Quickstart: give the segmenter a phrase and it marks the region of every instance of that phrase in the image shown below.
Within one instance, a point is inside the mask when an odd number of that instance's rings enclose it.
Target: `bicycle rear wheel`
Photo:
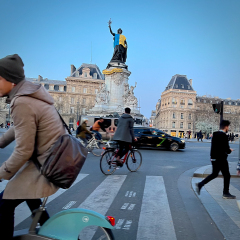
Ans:
[[[103,151],[103,147],[106,147],[105,143],[96,141],[94,145],[92,147],[91,151],[94,156],[96,156],[100,157],[104,150]]]
[[[90,240],[88,239],[96,240],[100,240],[98,239],[105,240],[113,240],[115,239],[111,230],[111,229],[106,228],[102,227],[90,226],[91,227],[86,227],[79,235],[78,240]],[[94,236],[92,232],[96,232],[95,233]],[[93,235],[93,237],[91,236]]]
[[[127,167],[129,171],[134,172],[136,172],[140,167],[142,163],[142,157],[141,153],[137,150],[132,150],[128,155],[126,162]]]
[[[108,175],[110,175],[114,173],[116,169],[116,164],[113,163],[113,161],[115,158],[115,151],[112,149],[105,151],[100,160],[100,168],[103,174]]]

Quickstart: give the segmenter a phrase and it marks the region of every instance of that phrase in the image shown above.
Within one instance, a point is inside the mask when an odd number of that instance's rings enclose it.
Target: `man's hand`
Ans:
[[[235,151],[233,150],[235,149],[230,148],[231,152]]]

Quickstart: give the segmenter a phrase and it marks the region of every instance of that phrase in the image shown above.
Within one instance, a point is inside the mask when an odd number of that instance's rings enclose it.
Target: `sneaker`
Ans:
[[[236,196],[229,194],[231,193],[224,194],[224,192],[222,198],[225,199],[236,199]]]
[[[201,186],[200,188],[199,183],[197,183],[195,184],[196,188],[195,189],[198,195],[200,195]]]

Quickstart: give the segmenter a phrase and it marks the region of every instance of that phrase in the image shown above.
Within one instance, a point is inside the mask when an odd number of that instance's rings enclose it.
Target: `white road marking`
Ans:
[[[125,220],[126,219],[119,219],[117,223],[116,224],[115,229],[121,229],[121,227],[123,223]]]
[[[18,206],[15,211],[15,223],[14,225],[16,226],[21,222],[23,221],[30,216],[31,216],[31,212],[26,203],[27,202],[24,202]],[[60,188],[56,193],[48,197],[47,205],[49,203],[62,194],[69,189],[62,189]],[[90,174],[79,174],[77,178],[73,184],[70,188],[72,187],[83,179],[89,175]],[[8,181],[3,181],[6,182]]]
[[[133,191],[131,191],[129,195],[129,197],[132,197]]]
[[[134,198],[136,196],[136,192],[134,192],[133,195]]]
[[[107,177],[89,196],[83,203],[78,206],[78,208],[80,208],[89,209],[97,212],[103,215],[105,215],[113,202],[117,194],[126,178],[126,175],[113,175]],[[86,231],[82,231],[79,236],[80,239],[92,239],[95,233],[96,229],[97,228],[86,228]]]
[[[130,203],[124,203],[122,207],[120,208],[123,210],[127,208],[129,204]]]
[[[144,239],[152,240],[156,240],[156,236],[161,236],[161,239],[168,240],[177,240],[176,236],[173,223],[169,205],[166,191],[164,183],[163,177],[159,176],[146,176],[146,179],[142,204],[140,216],[138,225],[137,240],[146,240]]]
[[[128,210],[133,210],[136,204],[131,204],[128,208]]]
[[[122,229],[126,230],[130,230],[131,224],[132,224],[132,220],[127,220],[123,228]]]
[[[129,191],[127,191],[125,195],[125,197],[127,197],[129,193]]]
[[[77,201],[70,201],[69,203],[65,205],[62,209],[68,209],[72,207],[76,202]]]

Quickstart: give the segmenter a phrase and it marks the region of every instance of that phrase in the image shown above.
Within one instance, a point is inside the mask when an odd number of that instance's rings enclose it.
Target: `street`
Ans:
[[[48,212],[52,215],[66,208],[88,208],[104,215],[109,215],[115,217],[116,221],[116,227],[113,231],[116,240],[125,240],[143,239],[186,240],[193,240],[197,239],[212,240],[224,239],[223,235],[195,193],[192,188],[192,178],[195,171],[201,167],[211,164],[209,155],[211,143],[207,142],[186,142],[186,149],[175,152],[164,150],[146,150],[140,149],[143,159],[143,163],[140,169],[134,173],[129,172],[125,165],[111,176],[106,176],[101,173],[99,166],[99,158],[94,156],[90,153],[80,174],[74,184],[70,189],[66,190],[61,189],[55,194],[50,197],[47,206]],[[15,229],[18,230],[29,227],[31,221],[30,212],[24,202],[17,209],[15,215]],[[4,149],[0,149],[0,164],[2,164],[10,155],[14,148],[14,142]],[[238,158],[238,143],[230,144],[234,151],[228,158],[229,162],[237,164]],[[240,189],[240,178],[233,179],[235,188]],[[0,190],[2,191],[8,181],[5,181],[0,184]],[[218,181],[218,179],[212,181]]]

